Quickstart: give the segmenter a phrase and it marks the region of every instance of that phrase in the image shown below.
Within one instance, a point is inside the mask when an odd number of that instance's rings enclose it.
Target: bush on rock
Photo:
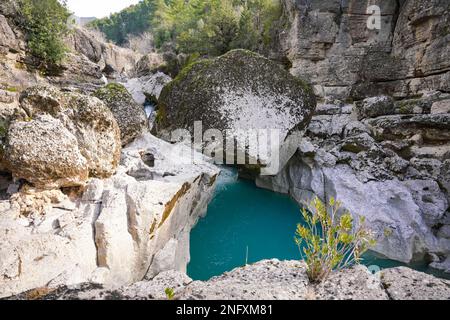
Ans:
[[[354,224],[352,216],[348,211],[341,214],[341,204],[333,198],[330,198],[328,205],[324,204],[320,199],[316,197],[302,209],[302,214],[306,223],[305,225],[299,224],[297,228],[295,240],[307,264],[307,272],[308,276],[312,282],[320,282],[326,279],[330,275],[333,270],[341,270],[361,261],[361,257],[369,248],[375,244],[371,231],[366,228],[364,218],[361,218],[358,225]]]

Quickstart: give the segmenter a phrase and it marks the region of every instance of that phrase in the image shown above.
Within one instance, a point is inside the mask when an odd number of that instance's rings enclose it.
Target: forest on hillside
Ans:
[[[279,0],[144,0],[137,4],[127,8],[106,18],[94,21],[90,26],[103,32],[108,40],[120,45],[125,45],[146,33],[151,34],[152,45],[156,48],[160,48],[168,43],[172,44],[178,51],[191,54],[215,56],[220,55],[232,49],[240,48],[260,52],[265,52],[271,44],[281,16],[281,10]]]

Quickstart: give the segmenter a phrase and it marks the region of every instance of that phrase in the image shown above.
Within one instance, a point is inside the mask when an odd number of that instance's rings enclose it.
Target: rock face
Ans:
[[[84,284],[70,287],[66,286],[55,289],[45,288],[30,291],[14,297],[12,299],[72,300],[167,300],[165,289],[169,288],[174,289],[176,300],[272,300],[276,299],[289,300],[450,300],[450,281],[443,280],[406,268],[400,268],[388,269],[374,275],[365,267],[359,266],[332,274],[324,283],[317,285],[311,284],[306,275],[306,266],[303,262],[289,261],[268,260],[233,270],[219,277],[215,277],[206,282],[194,281],[182,273],[171,271],[162,273],[150,281],[144,281],[113,290],[104,288],[98,285]]]
[[[447,94],[433,92],[412,100],[395,101],[385,96],[370,98],[351,106],[338,101],[319,105],[303,140],[298,146],[298,153],[280,174],[274,177],[261,177],[256,181],[259,186],[290,194],[300,203],[317,195],[324,200],[334,197],[342,201],[344,206],[354,214],[365,216],[370,226],[378,236],[376,251],[392,259],[407,262],[435,257],[443,263],[450,254],[450,243],[445,231],[448,224],[450,197],[448,189],[446,162],[449,158],[450,143],[449,134],[450,114],[430,114],[430,106],[438,101],[443,102],[449,98]],[[445,262],[440,268],[447,269]],[[440,263],[434,263],[435,268]]]
[[[293,77],[276,64],[256,54],[242,50],[235,50],[215,59],[195,63],[188,67],[173,81],[163,88],[158,105],[157,130],[159,135],[167,137],[170,132],[177,129],[187,129],[193,132],[194,121],[202,121],[203,130],[216,129],[220,131],[229,138],[237,141],[238,149],[245,150],[246,144],[246,137],[241,134],[242,130],[255,129],[279,129],[281,142],[292,132],[303,130],[307,124],[315,107],[315,99],[311,89],[306,83]],[[248,157],[264,162],[268,160],[256,152],[248,151]]]
[[[311,0],[300,1],[282,0],[285,20],[290,28],[281,32],[281,48],[293,65],[291,71],[294,75],[310,80],[314,84],[317,95],[342,99],[350,97],[357,99],[383,94],[389,94],[398,97],[407,97],[419,93],[423,90],[438,90],[448,92],[450,80],[450,63],[448,58],[450,47],[448,27],[450,20],[450,4],[444,0],[415,0],[397,1],[385,0],[371,1],[365,0],[337,1],[331,0],[315,1]],[[380,10],[380,30],[368,28],[368,21],[374,17],[367,9],[372,5],[378,5]]]
[[[98,65],[101,72],[105,73],[110,77],[124,76],[131,75],[134,70],[135,66],[139,59],[139,55],[131,50],[116,46],[101,39],[92,31],[79,27],[75,27],[69,35],[66,40],[67,45],[74,51],[84,56],[89,59],[89,61]]]
[[[64,93],[55,88],[47,86],[37,86],[24,91],[21,96],[20,105],[12,119],[7,123],[3,160],[8,170],[18,179],[23,179],[40,188],[53,188],[77,186],[84,185],[87,180],[88,176],[94,177],[105,178],[113,175],[119,163],[121,146],[119,128],[112,114],[106,106],[98,99],[74,93]]]
[[[216,167],[200,160],[193,164],[190,158],[182,158],[190,154],[185,146],[174,146],[147,134],[123,150],[121,163],[116,174],[106,180],[90,179],[81,197],[66,196],[59,191],[55,194],[36,190],[23,190],[0,204],[0,298],[31,289],[49,286],[54,288],[59,286],[88,282],[104,284],[108,287],[116,287],[141,281],[148,275],[153,276],[167,270],[185,271],[189,258],[189,232],[200,216],[204,214],[215,187],[215,179],[219,171]],[[157,257],[165,257],[169,248],[173,257],[162,265]],[[154,163],[148,162],[149,154],[153,155]]]
[[[137,104],[124,86],[116,83],[112,83],[98,90],[93,95],[105,102],[114,115],[120,128],[122,145],[124,146],[132,142],[135,138],[139,136],[146,130],[148,130],[148,122],[142,105]]]

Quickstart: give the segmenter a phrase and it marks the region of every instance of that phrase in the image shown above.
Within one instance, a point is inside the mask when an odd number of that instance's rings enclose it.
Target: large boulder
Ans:
[[[438,278],[404,267],[382,270],[381,277],[381,281],[391,300],[450,300],[450,281]]]
[[[160,136],[168,138],[170,133],[177,129],[189,129],[192,133],[195,121],[202,121],[203,131],[210,129],[219,129],[227,138],[235,139],[239,150],[246,150],[246,136],[242,134],[242,130],[257,129],[264,130],[279,129],[281,143],[293,132],[303,130],[308,124],[316,105],[316,101],[311,87],[304,81],[294,77],[277,64],[257,54],[243,50],[234,50],[220,57],[210,60],[204,60],[192,64],[185,68],[172,82],[165,86],[159,98],[157,122],[157,131]],[[247,155],[262,164],[267,164],[267,159],[255,151],[247,150]]]
[[[120,130],[113,115],[103,102],[96,98],[82,95],[77,93],[63,92],[53,87],[47,86],[38,86],[30,88],[22,93],[20,101],[20,108],[25,115],[18,119],[11,122],[6,135],[6,144],[4,152],[4,162],[15,178],[22,178],[42,188],[51,188],[83,185],[89,176],[103,178],[111,176],[116,170],[119,163],[121,147],[120,138]]]
[[[106,103],[114,115],[120,128],[122,144],[126,145],[133,141],[138,136],[142,134],[148,127],[148,121],[143,106],[135,102],[132,96],[123,85],[115,83],[111,83],[95,92],[94,95]]]
[[[37,186],[53,187],[82,185],[88,179],[88,168],[86,159],[83,157],[79,149],[76,137],[67,129],[63,125],[60,121],[48,115],[39,115],[35,120],[29,121],[22,121],[13,123],[9,129],[5,152],[7,156],[9,166],[16,177],[20,177]]]
[[[395,114],[395,106],[394,101],[391,97],[387,96],[376,96],[378,97],[373,97],[363,100],[357,111],[358,111],[358,119],[371,118],[375,118],[379,116],[390,115]]]

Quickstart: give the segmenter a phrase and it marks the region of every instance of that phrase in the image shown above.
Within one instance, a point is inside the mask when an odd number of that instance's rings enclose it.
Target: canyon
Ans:
[[[387,258],[407,263],[424,261],[434,268],[450,274],[450,44],[450,4],[444,0],[353,1],[329,0],[282,0],[283,29],[279,30],[278,41],[268,59],[238,50],[185,70],[174,80],[163,72],[164,59],[155,53],[143,57],[132,51],[97,39],[87,30],[76,27],[65,42],[72,49],[58,74],[43,75],[27,54],[25,37],[16,19],[16,1],[8,0],[0,3],[0,169],[1,173],[0,230],[0,297],[50,299],[166,299],[165,289],[173,288],[178,299],[450,299],[448,281],[405,268],[388,269],[374,276],[363,265],[339,272],[321,286],[308,282],[303,262],[270,260],[239,268],[207,281],[194,281],[185,274],[190,255],[190,231],[204,214],[214,194],[220,169],[208,158],[195,152],[195,162],[191,161],[192,150],[188,146],[171,142],[164,130],[190,127],[192,121],[205,120],[210,128],[219,123],[219,128],[281,128],[289,145],[278,170],[269,175],[258,175],[264,166],[242,168],[242,174],[253,179],[258,187],[289,195],[299,203],[316,196],[327,202],[330,197],[338,198],[356,218],[364,215],[377,237],[375,252]],[[381,9],[381,30],[368,30],[366,8],[374,1]],[[161,112],[148,123],[143,106],[147,101],[158,105]],[[207,98],[216,106],[213,111],[200,104]],[[243,75],[229,74],[237,66],[242,66]],[[236,106],[245,109],[245,117],[237,115]],[[246,105],[264,110],[264,115],[259,114]],[[105,75],[111,83],[105,86]],[[279,67],[274,61],[284,61]]]

